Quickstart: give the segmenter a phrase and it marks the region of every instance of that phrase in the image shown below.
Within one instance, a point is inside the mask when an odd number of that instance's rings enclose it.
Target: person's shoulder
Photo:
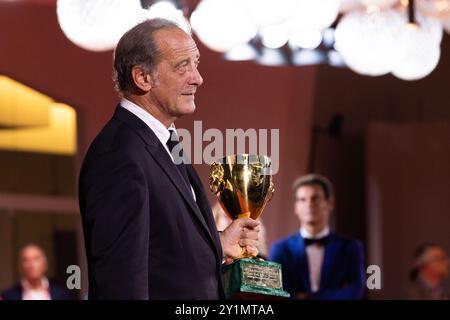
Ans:
[[[114,164],[131,163],[141,163],[142,159],[142,151],[145,147],[146,143],[136,130],[135,130],[127,124],[116,117],[113,116],[94,139],[90,145],[83,161],[83,169],[89,168],[92,166],[96,167],[101,166],[105,166],[109,168],[111,160]]]
[[[430,298],[428,297],[427,296],[426,289],[423,285],[422,286],[418,280],[409,280],[408,284],[404,290],[404,298],[410,300],[426,300]]]
[[[95,138],[91,144],[90,151],[99,154],[107,153],[109,151],[116,151],[126,149],[132,149],[138,145],[139,146],[144,145],[144,141],[140,138],[137,132],[124,123],[117,119],[112,118],[103,128]]]
[[[298,241],[300,236],[298,232],[295,233],[290,235],[282,238],[274,242],[274,247],[289,247],[291,246]]]
[[[21,300],[22,296],[22,289],[20,284],[18,283],[13,286],[14,287],[9,288],[4,291],[0,293],[0,300]]]
[[[282,261],[286,262],[291,257],[296,254],[297,247],[300,240],[300,233],[296,233],[283,238],[282,238],[277,241],[272,245],[269,256],[272,261],[282,262]]]
[[[72,292],[65,288],[54,283],[50,283],[50,293],[53,300],[71,300],[75,299],[74,293],[73,295]]]
[[[346,246],[346,247],[362,249],[363,246],[361,241],[358,239],[354,237],[349,236],[344,234],[333,232],[331,232],[330,235],[332,241],[336,241],[340,242]]]

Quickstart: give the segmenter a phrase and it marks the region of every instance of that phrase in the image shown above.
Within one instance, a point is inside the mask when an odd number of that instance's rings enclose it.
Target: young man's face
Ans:
[[[193,39],[181,29],[173,28],[174,29],[162,30],[155,33],[154,38],[161,52],[162,57],[153,74],[153,86],[150,92],[151,100],[167,118],[177,118],[183,115],[192,113],[195,109],[195,95],[197,88],[204,82],[198,70],[199,56],[199,52]]]
[[[333,209],[333,199],[326,199],[323,189],[320,185],[313,184],[311,185],[305,185],[298,188],[295,194],[295,212],[299,219],[301,225],[308,225],[320,228],[325,227],[328,223],[330,213]]]

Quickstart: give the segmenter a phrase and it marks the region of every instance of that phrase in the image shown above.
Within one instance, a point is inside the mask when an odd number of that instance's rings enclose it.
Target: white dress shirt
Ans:
[[[310,245],[305,248],[307,256],[308,262],[310,280],[311,288],[312,292],[317,292],[320,287],[320,281],[323,262],[324,256],[325,248],[319,244],[315,243]],[[313,239],[317,239],[322,238],[329,235],[330,231],[328,226],[314,236],[310,233],[304,228],[300,228],[300,233],[303,238]]]
[[[47,278],[43,278],[41,281],[41,287],[39,288],[33,288],[27,280],[23,279],[21,280],[22,290],[23,288],[22,296],[22,300],[51,300],[50,292],[49,287],[49,282]]]
[[[157,119],[148,112],[134,103],[127,99],[123,98],[120,103],[121,106],[138,117],[140,119],[154,132],[158,139],[164,147],[171,158],[173,162],[174,161],[173,157],[168,147],[167,143],[170,138],[170,134],[169,130],[173,130],[176,132],[175,126],[173,123],[167,128]],[[190,185],[194,200],[196,200],[195,190]]]

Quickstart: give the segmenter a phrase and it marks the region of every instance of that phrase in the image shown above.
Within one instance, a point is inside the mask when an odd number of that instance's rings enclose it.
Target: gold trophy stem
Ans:
[[[249,211],[239,214],[238,218],[249,218],[250,216],[250,211]]]

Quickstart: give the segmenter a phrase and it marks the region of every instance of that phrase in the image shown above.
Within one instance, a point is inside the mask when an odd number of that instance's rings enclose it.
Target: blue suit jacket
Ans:
[[[291,295],[291,297],[295,297],[296,293],[302,292],[311,294],[310,299],[324,299],[328,300],[341,299],[360,299],[364,293],[365,279],[363,251],[361,243],[357,240],[352,239],[333,233],[330,234],[329,240],[325,248],[319,291],[315,293],[311,292],[308,262],[305,248],[304,239],[298,232],[296,234],[276,242],[273,246],[270,253],[270,260],[277,262],[282,264],[284,290],[288,291]]]

